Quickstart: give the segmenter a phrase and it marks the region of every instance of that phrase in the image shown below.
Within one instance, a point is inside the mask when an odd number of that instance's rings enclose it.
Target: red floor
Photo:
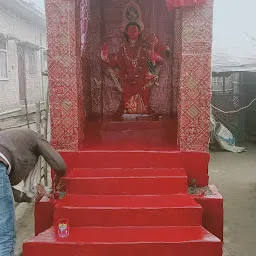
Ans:
[[[144,121],[134,122],[130,121],[126,122],[108,122],[104,123],[100,122],[96,123],[88,123],[87,130],[85,137],[85,142],[81,149],[82,150],[170,150],[168,151],[178,150],[177,141],[177,119],[169,119],[171,120],[157,121]]]
[[[97,256],[115,255],[132,256],[150,255],[169,256],[185,256],[189,255],[206,256],[222,256],[222,241],[203,227],[204,213],[202,208],[188,193],[188,180],[194,168],[203,175],[202,183],[207,185],[208,177],[207,172],[204,168],[204,161],[199,162],[202,158],[208,163],[207,157],[196,154],[187,156],[177,151],[176,141],[176,133],[169,133],[170,129],[176,132],[175,122],[170,122],[111,123],[101,125],[96,129],[91,128],[87,136],[87,142],[80,152],[62,152],[70,169],[66,179],[66,186],[67,195],[64,199],[57,201],[54,211],[54,225],[62,218],[68,218],[70,222],[70,236],[66,238],[59,238],[54,228],[49,229],[24,244],[23,256],[43,256],[47,255],[74,256],[90,255]],[[196,163],[190,168],[189,162]],[[198,156],[198,163],[193,157]]]

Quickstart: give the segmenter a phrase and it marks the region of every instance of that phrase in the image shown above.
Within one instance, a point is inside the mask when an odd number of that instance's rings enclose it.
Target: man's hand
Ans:
[[[56,173],[54,179],[54,188],[55,192],[60,191],[65,185],[63,184],[63,180],[62,177],[64,176]]]
[[[35,199],[36,202],[39,202],[43,197],[47,195],[46,191],[43,185],[39,184],[36,186],[37,193]]]
[[[54,189],[56,190],[58,186],[58,185],[60,182],[61,175],[60,177],[60,175],[56,173],[54,177]]]

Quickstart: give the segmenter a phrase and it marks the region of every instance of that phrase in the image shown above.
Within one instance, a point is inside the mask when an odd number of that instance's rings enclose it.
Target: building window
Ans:
[[[37,72],[37,57],[36,52],[30,52],[29,57],[29,73],[32,74],[36,74]]]
[[[7,61],[7,45],[6,41],[4,41],[0,40],[0,80],[3,80],[8,78]]]

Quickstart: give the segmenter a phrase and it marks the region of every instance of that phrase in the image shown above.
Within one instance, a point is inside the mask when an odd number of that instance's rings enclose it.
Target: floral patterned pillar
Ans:
[[[48,58],[50,97],[51,123],[51,141],[54,147],[59,150],[78,150],[83,140],[84,134],[85,113],[84,109],[83,86],[81,76],[81,52],[80,5],[79,0],[46,0],[47,33],[48,37]]]
[[[194,7],[182,9],[181,42],[182,45],[180,59],[181,57],[179,84],[178,123],[178,142],[181,150],[208,151],[209,136],[210,112],[211,88],[211,60],[212,38],[213,1],[214,0],[208,0],[206,4]]]

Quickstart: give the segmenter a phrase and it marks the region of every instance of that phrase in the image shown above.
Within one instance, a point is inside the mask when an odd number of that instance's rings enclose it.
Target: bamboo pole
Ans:
[[[25,111],[26,113],[27,125],[30,130],[30,125],[29,121],[28,110],[27,98],[25,96],[24,100],[25,104]]]
[[[38,133],[41,133],[41,115],[40,106],[40,102],[39,102],[37,103],[36,104],[36,118],[35,116],[36,120],[36,128]]]
[[[36,104],[36,114],[35,118],[36,122],[36,129],[38,133],[41,133],[41,115],[40,106],[40,102],[39,102],[37,103]],[[40,176],[41,177],[42,175],[41,171],[42,161],[41,156],[40,155],[38,162],[39,160]]]
[[[45,118],[44,135],[45,139],[48,140],[48,131],[49,115],[49,86],[48,86],[46,94],[46,98],[45,101],[46,99],[45,105],[46,103],[45,110]],[[44,169],[44,180],[45,186],[48,186],[48,166],[47,162],[45,162]]]

